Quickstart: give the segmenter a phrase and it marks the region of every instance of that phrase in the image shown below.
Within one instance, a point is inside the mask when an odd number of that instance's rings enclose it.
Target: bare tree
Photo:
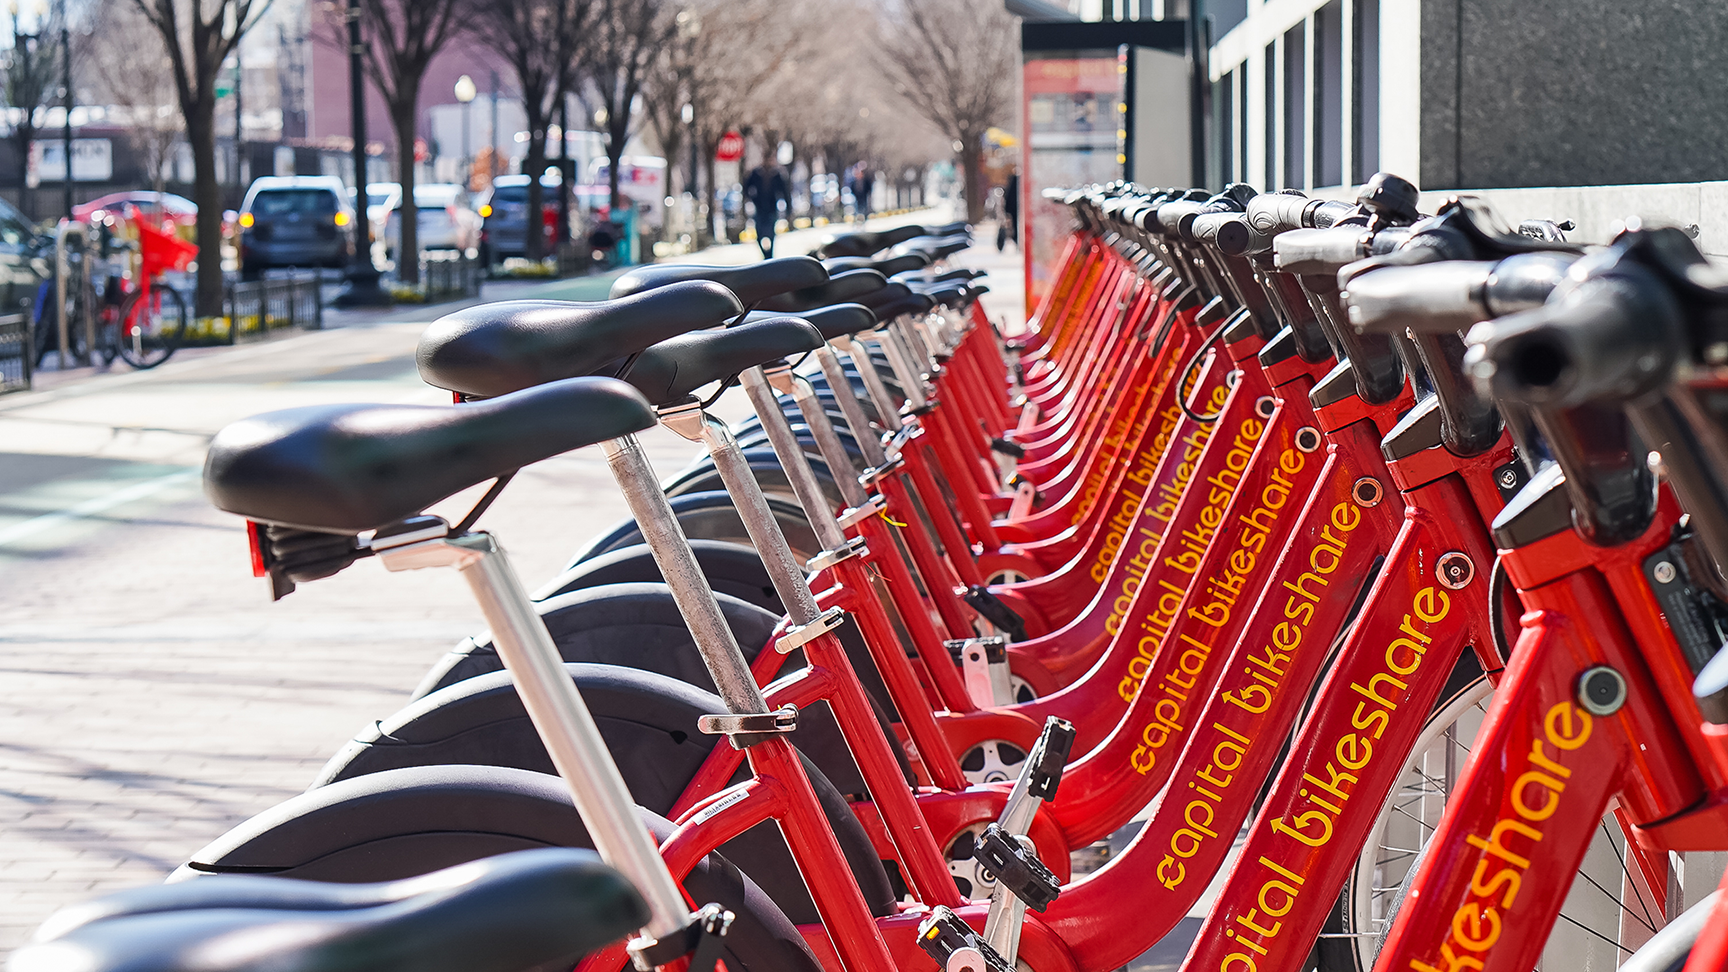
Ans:
[[[702,198],[698,209],[697,244],[707,245],[717,201],[715,157],[721,137],[734,128],[759,125],[774,101],[806,101],[798,86],[780,83],[792,77],[798,53],[813,46],[812,25],[822,25],[835,0],[822,0],[791,6],[777,0],[693,0],[673,16],[673,30],[642,87],[645,115],[669,156],[684,145],[680,114],[684,103],[692,107],[691,131],[702,170]]]
[[[635,102],[643,90],[654,61],[677,33],[676,17],[666,0],[602,0],[586,62],[588,96],[599,110],[596,114],[606,138],[606,152],[609,164],[609,205],[614,213],[624,204],[619,186],[621,161],[625,145],[634,130]]]
[[[122,4],[103,4],[96,8],[90,36],[89,75],[100,102],[124,109],[128,120],[126,140],[141,163],[152,190],[164,191],[172,165],[175,146],[183,136],[183,121],[177,109],[172,65],[165,53],[139,55],[135,41],[140,32],[150,28],[135,7]]]
[[[408,284],[418,283],[417,209],[413,196],[419,96],[424,76],[434,56],[459,31],[466,0],[360,0],[360,23],[365,46],[364,67],[386,102],[397,144],[397,176],[401,188],[400,229],[396,258],[398,278]]]
[[[543,209],[543,193],[540,178],[547,164],[546,141],[552,117],[569,93],[575,80],[574,68],[594,18],[594,0],[477,0],[473,14],[473,28],[478,36],[510,64],[515,72],[527,120],[529,140],[523,171],[530,175],[527,188],[528,225],[524,240],[525,257],[537,260],[542,254],[541,214]]]
[[[968,220],[975,223],[984,216],[981,162],[985,130],[1007,119],[1014,90],[1013,75],[1018,62],[1018,40],[1014,21],[996,0],[946,0],[940,3],[898,0],[884,10],[884,36],[892,40],[878,45],[878,57],[890,82],[920,116],[956,143],[955,151],[963,176]]]
[[[215,149],[216,78],[226,58],[234,51],[243,35],[257,24],[272,0],[130,0],[158,34],[168,53],[177,97],[192,151],[194,168],[193,202],[198,206],[196,237],[199,251],[195,305],[198,316],[214,316],[221,312],[223,289],[220,255],[223,213],[216,174]]]
[[[5,54],[3,62],[4,76],[0,79],[5,105],[14,115],[8,134],[17,154],[20,209],[29,212],[29,187],[27,179],[30,147],[43,120],[40,115],[58,89],[61,73],[62,47],[49,39],[58,34],[61,8],[56,6],[54,15],[43,19],[34,35],[28,35],[21,31],[18,13],[15,5],[12,14],[13,45]]]
[[[690,106],[693,119],[695,86],[698,80],[696,49],[704,26],[701,12],[695,8],[687,8],[675,14],[673,35],[663,47],[651,66],[648,83],[644,85],[641,95],[643,116],[658,142],[667,163],[667,196],[671,197],[672,173],[685,170],[680,164],[685,147],[688,125],[684,120],[685,106]],[[697,224],[696,243],[700,246],[700,206],[695,199],[697,188],[694,173],[689,173],[685,188],[692,196]],[[668,218],[664,231],[669,235],[672,223]]]

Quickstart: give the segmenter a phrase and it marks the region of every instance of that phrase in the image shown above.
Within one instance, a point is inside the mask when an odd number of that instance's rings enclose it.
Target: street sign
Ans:
[[[717,145],[716,160],[724,162],[736,161],[741,158],[744,148],[744,138],[738,131],[729,131],[722,136]]]
[[[72,177],[75,182],[107,182],[113,177],[113,156],[111,139],[103,138],[78,138],[73,141]],[[63,140],[32,140],[27,158],[26,184],[32,188],[43,182],[63,182],[66,177],[66,161]]]

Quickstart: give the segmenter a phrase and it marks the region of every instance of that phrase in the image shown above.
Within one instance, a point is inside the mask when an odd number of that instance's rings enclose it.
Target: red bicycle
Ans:
[[[92,302],[91,307],[100,309],[97,318],[97,345],[109,362],[117,355],[136,369],[154,368],[168,360],[180,346],[191,320],[184,296],[160,282],[166,272],[185,270],[198,254],[198,247],[179,238],[167,221],[159,227],[143,214],[134,212],[131,221],[138,231],[136,285],[128,291],[120,277],[111,277],[100,303]]]

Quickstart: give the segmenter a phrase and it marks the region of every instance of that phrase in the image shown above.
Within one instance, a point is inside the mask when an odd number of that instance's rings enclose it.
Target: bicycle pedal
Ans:
[[[1059,896],[1061,889],[1060,881],[1041,861],[1035,851],[1030,849],[1017,838],[1003,831],[997,823],[988,825],[983,836],[976,841],[975,855],[997,878],[998,886],[1005,888],[1029,908],[1042,912]]]
[[[918,945],[946,972],[1014,972],[1013,967],[975,931],[946,906],[938,906],[918,925]]]
[[[1027,789],[1028,794],[1049,803],[1054,800],[1076,736],[1076,729],[1070,721],[1050,716],[1031,751],[1022,772],[1032,774]]]
[[[1011,642],[1025,641],[1027,637],[1024,621],[1021,616],[983,585],[972,585],[963,596],[963,600],[980,616],[997,629],[1007,634]]]

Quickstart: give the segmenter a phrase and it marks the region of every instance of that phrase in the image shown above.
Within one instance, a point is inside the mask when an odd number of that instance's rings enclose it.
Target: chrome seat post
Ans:
[[[851,459],[813,386],[806,377],[796,374],[789,366],[781,365],[770,369],[758,369],[774,391],[790,395],[794,400],[848,508],[859,509],[868,499],[868,495],[855,474]],[[818,493],[814,498],[823,509],[815,511],[810,510],[811,502],[800,493],[800,500],[811,520],[832,518],[832,511],[827,509],[825,499]],[[751,397],[765,428],[773,419],[760,413],[763,404],[753,393]],[[790,461],[808,467],[801,449],[792,449],[797,455]],[[785,414],[775,407],[779,425],[785,423]],[[789,460],[781,456],[782,467],[786,466]]]
[[[735,715],[767,714],[766,702],[713,595],[711,586],[703,573],[639,443],[632,434],[602,443],[611,471],[691,633],[706,668],[729,712]]]
[[[915,411],[923,408],[927,403],[921,369],[917,368],[897,329],[890,325],[872,333],[878,340],[886,355],[911,409]]]
[[[532,722],[603,859],[624,874],[640,890],[651,909],[646,934],[657,940],[683,933],[690,921],[690,912],[637,808],[589,709],[565,669],[560,653],[497,540],[483,531],[457,536],[440,535],[449,525],[434,519],[430,528],[373,543],[379,559],[391,572],[439,566],[455,567],[469,585],[493,634],[493,641]]]
[[[892,396],[886,387],[870,353],[870,346],[863,340],[868,336],[873,336],[875,331],[865,331],[849,337],[837,339],[835,343],[853,362],[875,407],[884,429],[891,434],[900,430],[903,423],[894,405]],[[872,466],[881,466],[879,461]]]
[[[794,624],[803,625],[815,620],[820,611],[804,577],[802,569],[790,548],[742,451],[724,423],[707,414],[698,403],[659,408],[662,423],[671,430],[689,440],[703,445],[712,460],[775,589]],[[796,492],[799,488],[798,480],[790,475]],[[826,544],[827,540],[818,531],[818,540]],[[815,485],[813,474],[809,485]]]
[[[919,354],[926,366],[924,369],[927,373],[935,364],[938,356],[943,350],[941,344],[934,334],[931,318],[937,312],[933,309],[930,313],[913,315],[903,318],[905,333],[913,350]]]
[[[840,408],[869,468],[879,468],[886,460],[879,435],[869,422],[834,349],[827,344],[817,350],[816,357]]]

